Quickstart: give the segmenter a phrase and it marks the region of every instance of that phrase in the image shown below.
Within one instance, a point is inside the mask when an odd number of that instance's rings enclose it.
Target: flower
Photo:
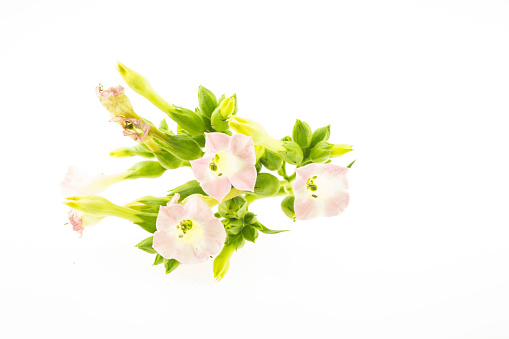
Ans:
[[[92,195],[99,193],[106,189],[108,187],[123,180],[129,173],[125,172],[112,175],[92,174],[82,169],[70,166],[63,180],[60,185],[63,194],[67,197],[75,196]]]
[[[294,204],[296,220],[304,220],[324,216],[329,217],[337,215],[344,211],[349,202],[348,185],[346,175],[348,168],[330,164],[323,164],[313,163],[296,169],[296,178],[294,184],[295,203]]]
[[[252,138],[241,134],[231,136],[221,133],[206,133],[206,144],[205,142],[206,153],[202,159],[195,160],[190,162],[195,178],[199,181],[202,188],[208,195],[221,202],[230,191],[232,185],[239,190],[254,191],[254,187],[256,180],[257,172],[255,168],[256,158],[255,151]]]
[[[101,103],[109,112],[112,118],[119,116],[125,118],[130,118],[139,119],[139,117],[134,111],[131,103],[127,96],[125,95],[123,87],[119,85],[115,87],[111,87],[105,90],[103,90],[101,85],[96,88],[96,93]]]
[[[105,217],[98,217],[83,213],[74,209],[71,209],[68,214],[69,221],[72,226],[74,231],[79,232],[81,238],[84,228],[84,227],[91,226],[96,224]]]
[[[124,136],[130,136],[134,141],[141,142],[146,138],[149,131],[151,127],[149,124],[144,123],[140,120],[136,119],[129,119],[118,116],[111,118],[110,122],[115,122],[119,123],[122,127]]]
[[[185,205],[175,203],[179,199],[174,197],[166,206],[160,207],[156,222],[156,226],[157,230],[154,234],[153,241],[153,248],[163,257],[167,259],[175,259],[184,264],[196,264],[205,261],[220,252],[226,239],[226,232],[220,220],[215,217],[211,209],[197,196],[190,198]]]

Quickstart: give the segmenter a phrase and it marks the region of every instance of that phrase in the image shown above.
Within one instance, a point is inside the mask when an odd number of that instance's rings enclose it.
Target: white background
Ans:
[[[3,1],[0,6],[0,80],[2,132],[0,263],[1,338],[296,338],[509,338],[509,253],[507,127],[509,76],[509,3],[505,1],[268,1],[244,2],[104,1]],[[254,203],[251,208],[269,228],[292,230],[278,235],[260,235],[256,244],[248,244],[231,259],[230,273],[219,283],[214,282],[211,261],[165,275],[162,266],[151,266],[154,258],[133,246],[149,234],[126,221],[109,218],[85,231],[82,239],[65,224],[67,209],[58,185],[70,164],[107,174],[123,171],[140,159],[109,159],[109,150],[133,144],[110,119],[93,92],[99,81],[107,87],[124,83],[115,70],[116,59],[146,76],[161,95],[172,103],[193,109],[197,104],[197,89],[200,83],[218,94],[238,95],[239,115],[261,122],[275,138],[290,134],[296,117],[316,128],[332,123],[332,142],[356,144],[356,151],[333,162],[342,166],[357,158],[350,174],[351,204],[339,217],[292,223],[279,209],[279,198]],[[165,173],[160,179],[123,182],[103,192],[103,196],[121,205],[143,195],[160,195],[192,178],[189,168]],[[125,90],[138,113],[157,122],[165,115],[129,89]]]

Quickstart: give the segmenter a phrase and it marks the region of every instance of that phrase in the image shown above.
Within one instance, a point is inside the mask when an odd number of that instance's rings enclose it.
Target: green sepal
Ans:
[[[242,218],[247,211],[247,202],[245,198],[238,196],[223,202],[218,206],[218,213],[224,218]]]
[[[136,247],[146,252],[151,254],[155,254],[157,253],[153,248],[153,236],[149,236],[151,237],[146,238],[136,245]]]
[[[171,153],[161,148],[160,152],[154,154],[156,158],[161,165],[167,169],[175,169],[181,167],[183,163],[181,159],[178,158]]]
[[[353,145],[341,144],[334,144],[332,148],[331,157],[338,157],[343,155],[349,152],[353,151]]]
[[[204,120],[198,115],[194,112],[188,109],[182,107],[174,106],[174,109],[170,112],[169,110],[167,113],[175,122],[185,130],[191,134],[196,135],[202,134],[206,131],[206,126]]]
[[[313,148],[310,153],[310,160],[315,163],[326,163],[329,159],[331,155],[333,147],[333,145],[329,143],[324,141],[319,141]]]
[[[310,145],[312,136],[312,131],[309,125],[306,123],[302,121],[297,119],[293,129],[293,141],[297,143],[302,149],[304,149]]]
[[[240,219],[236,219],[232,218],[230,219],[226,218],[228,219],[223,219],[222,222],[226,231],[227,234],[235,235],[239,233],[242,229],[244,226],[244,221]]]
[[[229,116],[234,115],[237,110],[236,96],[235,94],[231,97],[221,101],[221,103],[217,105],[211,116],[211,125],[214,130],[221,132],[229,130],[228,120]]]
[[[158,213],[160,206],[165,206],[172,199],[168,197],[162,197],[144,196],[146,197],[139,198],[128,204],[125,207],[147,213]]]
[[[166,274],[168,274],[172,272],[178,267],[182,264],[177,260],[175,259],[164,259],[164,264],[166,272]]]
[[[194,180],[191,180],[184,184],[169,191],[170,192],[169,196],[173,196],[174,194],[179,193],[180,197],[179,202],[182,202],[184,199],[193,194],[198,194],[207,195],[203,190],[200,185],[198,181]]]
[[[261,170],[262,168],[262,166],[261,162],[258,161],[257,163],[256,161],[255,168],[258,174]]]
[[[295,199],[294,195],[288,195],[282,200],[281,204],[281,208],[283,212],[284,212],[286,216],[295,221],[295,216],[294,203]]]
[[[275,195],[279,190],[280,184],[278,178],[268,173],[258,173],[256,180],[253,194],[258,196],[265,197],[269,197]]]
[[[280,169],[282,165],[283,161],[277,154],[267,149],[266,148],[264,153],[260,159],[261,164],[271,171],[276,171]]]
[[[195,135],[189,134],[189,133],[178,126],[177,127],[177,133],[178,135],[183,134],[188,136],[196,142],[198,143],[198,144],[201,148],[205,147],[205,134]]]
[[[206,117],[210,118],[212,114],[212,113],[217,106],[217,99],[215,95],[209,90],[203,86],[200,85],[199,88],[198,93],[198,97],[199,107],[202,114]]]
[[[315,130],[312,135],[311,142],[309,146],[311,148],[312,148],[318,143],[322,141],[326,141],[329,139],[330,135],[330,124],[326,126],[322,127]]]
[[[183,160],[193,160],[201,158],[204,154],[200,146],[197,142],[187,135],[183,134],[171,135],[166,133],[164,140],[159,139],[155,138],[153,139],[158,145],[172,154],[177,157]]]
[[[223,94],[217,101],[217,105],[220,105],[225,98],[225,94]]]
[[[245,225],[249,225],[257,222],[257,220],[256,215],[252,212],[248,212],[244,215],[243,220]]]
[[[267,234],[274,234],[290,231],[288,230],[273,230],[269,229],[259,222],[256,223],[250,226],[257,228],[260,232]]]
[[[132,147],[126,147],[118,148],[112,151],[111,151],[109,155],[113,157],[125,157],[140,156],[146,158],[153,158],[154,156],[146,146],[142,144],[138,144]]]
[[[156,265],[162,264],[164,262],[165,258],[164,258],[159,254],[157,254],[155,258],[155,260],[153,264],[153,266]]]
[[[283,141],[283,147],[286,149],[283,151],[279,151],[277,154],[285,161],[290,164],[295,165],[299,165],[302,163],[303,157],[303,152],[301,148],[297,143],[290,141]]]
[[[259,234],[257,229],[251,226],[245,226],[242,230],[242,235],[244,239],[254,243],[258,237]]]
[[[347,167],[347,168],[351,168],[354,163],[355,163],[356,159],[350,163]]]
[[[233,246],[235,250],[237,250],[243,247],[245,243],[243,236],[240,233],[236,235],[227,235],[226,242],[225,240],[225,245],[229,245]]]
[[[169,133],[170,131],[168,127],[167,123],[165,119],[162,119],[160,123],[158,129],[164,132]]]
[[[139,226],[148,232],[153,233],[156,231],[156,224],[157,214],[155,213],[140,213],[135,215],[142,221],[133,221],[133,223]]]
[[[133,166],[126,172],[130,173],[124,178],[127,179],[150,178],[157,178],[161,176],[166,170],[166,168],[162,166],[159,162],[155,161],[145,161],[137,163]]]

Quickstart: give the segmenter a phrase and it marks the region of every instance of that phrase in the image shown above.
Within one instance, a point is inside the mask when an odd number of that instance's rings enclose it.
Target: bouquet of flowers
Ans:
[[[141,227],[152,235],[138,243],[137,248],[156,256],[154,265],[163,264],[168,274],[181,265],[200,263],[213,258],[213,273],[218,282],[228,272],[230,257],[248,241],[255,242],[260,233],[273,234],[285,231],[270,229],[260,222],[257,215],[250,210],[250,204],[255,200],[282,196],[281,209],[293,221],[336,216],[346,208],[349,202],[347,172],[355,161],[344,167],[331,164],[331,159],[352,151],[352,145],[329,143],[330,126],[321,127],[313,131],[307,123],[297,120],[291,135],[278,140],[270,136],[260,124],[237,115],[238,111],[236,94],[228,98],[223,95],[218,99],[211,91],[200,85],[198,92],[199,107],[194,111],[168,103],[154,91],[149,82],[140,74],[118,62],[118,71],[130,88],[147,99],[177,123],[176,132],[171,132],[164,118],[158,127],[135,112],[121,85],[105,89],[100,84],[96,90],[100,103],[110,112],[111,121],[120,125],[124,134],[137,142],[135,146],[116,149],[109,154],[114,157],[143,157],[151,160],[142,161],[124,172],[112,175],[91,175],[71,166],[60,186],[66,197],[65,204],[70,207],[69,220],[74,230],[82,234],[85,227],[92,226],[109,216],[123,218]],[[122,207],[96,195],[109,186],[124,180],[142,178],[159,178],[165,171],[188,166],[196,179],[170,190],[168,195],[163,197],[144,196]],[[295,172],[288,174],[287,165],[295,166]]]

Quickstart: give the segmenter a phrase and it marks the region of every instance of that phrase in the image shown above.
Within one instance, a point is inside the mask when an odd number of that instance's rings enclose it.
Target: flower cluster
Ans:
[[[330,160],[353,150],[351,145],[329,143],[330,125],[313,131],[307,123],[297,120],[291,135],[278,139],[271,137],[260,124],[237,115],[238,110],[236,94],[228,98],[223,95],[219,98],[203,86],[199,86],[198,97],[199,106],[194,111],[170,104],[157,94],[146,79],[138,73],[118,62],[118,71],[131,89],[144,97],[170,117],[177,125],[176,132],[171,132],[164,118],[158,127],[136,114],[121,85],[105,89],[101,85],[95,90],[100,102],[110,113],[110,121],[120,124],[123,136],[129,136],[136,144],[130,147],[119,148],[109,154],[114,157],[142,157],[148,159],[137,163],[125,172],[109,175],[96,175],[71,167],[60,185],[66,197],[65,204],[70,207],[69,220],[73,229],[82,235],[85,227],[96,224],[106,217],[111,216],[129,220],[153,235],[141,241],[136,247],[155,256],[154,265],[164,264],[166,273],[170,273],[180,265],[197,264],[213,258],[213,273],[217,281],[221,280],[228,271],[230,259],[235,251],[242,247],[246,240],[255,243],[260,232],[273,235],[284,231],[267,229],[250,209],[252,203],[259,199],[281,196],[281,209],[292,221],[335,216],[344,211],[349,202],[347,174],[353,162],[344,167],[332,164]],[[169,195],[162,197],[145,196],[122,207],[96,195],[112,185],[130,179],[161,177],[165,171],[181,167],[190,167],[195,179],[169,191]],[[294,172],[290,175],[286,166],[295,166]]]

